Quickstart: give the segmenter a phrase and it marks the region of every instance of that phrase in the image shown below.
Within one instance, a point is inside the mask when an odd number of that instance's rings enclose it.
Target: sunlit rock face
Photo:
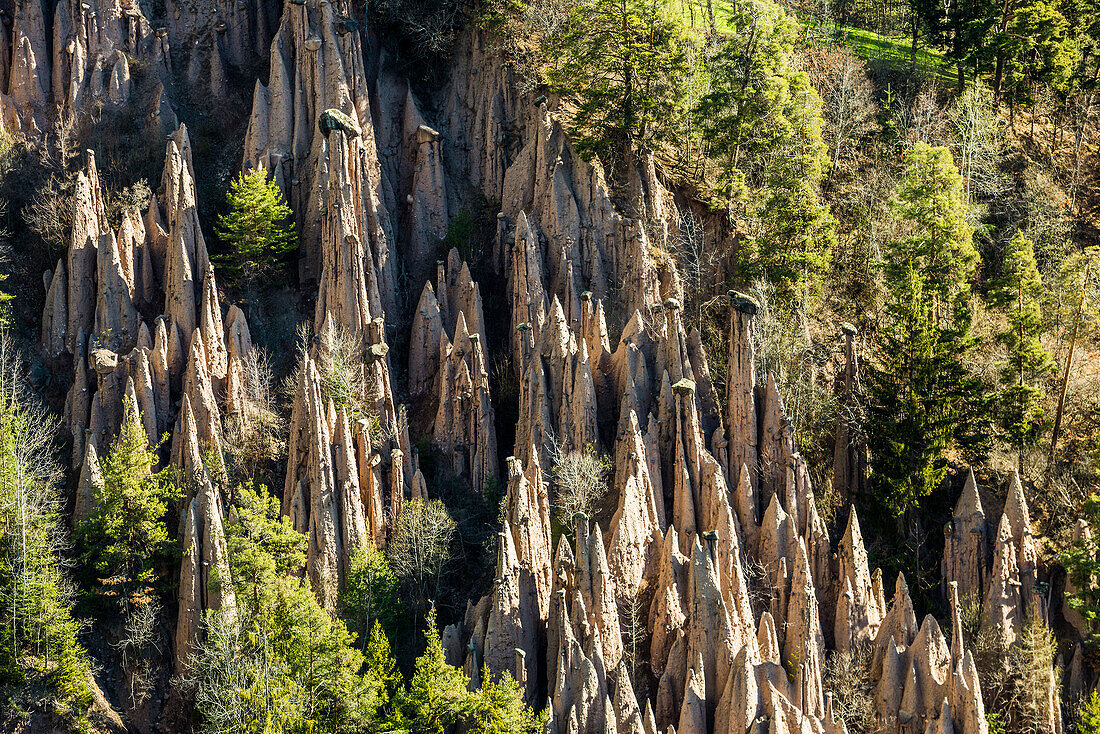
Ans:
[[[983,628],[1013,641],[1026,621],[1049,613],[1023,486],[1014,480],[1001,518],[988,521],[971,473],[946,528],[942,575],[952,624],[948,635],[932,616],[918,621],[904,576],[887,599],[882,574],[870,567],[858,513],[846,503],[838,512],[839,535],[831,539],[775,379],[759,370],[756,303],[741,293],[728,293],[724,400],[698,330],[681,309],[684,294],[674,267],[658,267],[652,255],[676,236],[678,213],[651,160],[639,160],[626,196],[613,196],[601,167],[580,158],[552,107],[519,91],[511,69],[469,31],[457,44],[450,81],[434,100],[418,100],[339,2],[308,0],[283,5],[218,3],[217,20],[170,1],[168,28],[157,32],[140,12],[101,0],[76,9],[63,0],[48,22],[35,2],[23,4],[1,49],[4,122],[28,131],[45,123],[49,101],[78,108],[90,94],[123,106],[129,101],[129,57],[150,64],[164,84],[208,85],[214,99],[267,48],[267,79],[255,79],[241,165],[264,168],[288,196],[301,237],[300,281],[312,300],[309,338],[294,372],[281,511],[309,541],[305,575],[324,607],[334,612],[356,550],[384,546],[406,502],[432,497],[409,432],[431,444],[438,470],[480,495],[498,487],[504,495],[492,586],[444,636],[449,661],[472,674],[513,675],[530,703],[548,708],[547,732],[846,733],[822,684],[829,655],[870,648],[875,718],[883,732],[986,732],[985,714],[973,654],[963,645],[959,597],[983,598]],[[117,228],[108,224],[95,158],[88,155],[75,181],[73,230],[66,254],[46,276],[40,347],[46,358],[73,366],[64,417],[73,448],[77,521],[92,512],[104,454],[131,409],[153,445],[169,432],[159,458],[184,477],[177,532],[188,552],[181,562],[174,653],[181,673],[201,640],[204,612],[234,613],[236,602],[227,584],[226,508],[216,457],[225,447],[227,421],[246,414],[245,367],[254,346],[244,310],[223,304],[199,218],[190,137],[163,102],[157,124],[171,120],[161,183],[146,212],[126,212]],[[554,467],[563,454],[589,451],[610,456],[609,488],[590,516],[556,517]],[[332,339],[351,339],[354,369],[370,390],[355,407],[336,402],[324,384],[325,354]],[[444,244],[450,222],[474,196],[492,203],[489,251],[471,254]],[[865,492],[865,449],[838,427],[834,487],[845,497]],[[860,388],[853,332],[846,332],[841,400],[854,399]],[[1051,671],[1045,727],[1060,731],[1058,696]],[[192,43],[185,56],[200,71],[173,69],[169,44]],[[505,406],[517,416],[512,445],[497,422]],[[516,382],[514,395],[495,392],[505,377]]]

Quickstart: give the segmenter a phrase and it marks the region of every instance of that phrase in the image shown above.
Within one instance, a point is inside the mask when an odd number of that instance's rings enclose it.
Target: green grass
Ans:
[[[877,61],[898,69],[909,69],[911,62],[911,45],[908,38],[887,36],[855,27],[837,25],[834,37],[836,41],[851,48],[856,55],[868,62]],[[916,54],[916,68],[935,75],[941,82],[954,83],[954,67],[939,50],[919,47]],[[697,28],[704,28],[706,23],[706,4],[700,0],[681,0],[672,7],[677,8],[686,25],[692,25],[692,19]],[[719,30],[727,30],[726,21],[733,6],[732,0],[712,0]],[[818,20],[788,8],[787,9],[808,29],[819,24]],[[818,27],[816,31],[819,35],[824,30]]]
[[[907,39],[889,37],[865,30],[848,26],[842,26],[837,28],[836,37],[837,41],[849,46],[859,57],[867,61],[879,61],[898,68],[908,68],[912,62],[911,45]],[[918,47],[915,58],[916,68],[934,74],[942,81],[950,83],[953,79],[951,65],[939,50]]]

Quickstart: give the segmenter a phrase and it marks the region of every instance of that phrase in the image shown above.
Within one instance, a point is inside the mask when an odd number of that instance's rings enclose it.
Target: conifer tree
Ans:
[[[1083,534],[1081,538],[1075,540],[1061,553],[1060,560],[1065,568],[1068,580],[1073,582],[1074,589],[1066,594],[1066,601],[1069,606],[1080,614],[1088,627],[1090,641],[1096,642],[1096,632],[1100,629],[1100,586],[1097,582],[1100,577],[1100,535]],[[1080,508],[1081,514],[1091,527],[1100,527],[1100,494],[1093,492],[1086,497]],[[1096,721],[1100,733],[1100,715]]]
[[[790,59],[796,35],[794,22],[786,12],[771,3],[738,2],[728,17],[728,33],[709,65],[710,89],[693,111],[711,155],[720,161],[721,175],[718,188],[729,199],[747,207],[747,213],[759,219],[760,235],[757,241],[746,239],[739,251],[739,266],[746,279],[761,278],[776,286],[785,299],[805,305],[816,292],[822,275],[828,268],[835,245],[835,221],[821,195],[820,188],[829,156],[822,135],[821,101],[805,73],[793,69]],[[760,207],[751,205],[749,191],[759,191]]]
[[[5,698],[14,703],[19,698],[16,686],[46,684],[57,712],[75,712],[91,703],[92,694],[88,684],[89,660],[78,640],[79,626],[71,614],[72,594],[61,554],[69,542],[64,534],[56,482],[60,470],[52,451],[56,423],[25,396],[22,380],[22,370],[6,333],[0,335],[0,684],[8,686]]]
[[[903,273],[905,279],[898,283],[879,339],[876,362],[868,372],[869,416],[875,429],[868,433],[877,499],[892,516],[900,517],[911,510],[939,484],[947,470],[943,457],[952,434],[954,415],[943,369],[950,366],[951,355],[944,353],[940,332],[934,325],[932,304],[916,269],[910,265]]]
[[[788,78],[791,73],[789,60],[797,37],[797,25],[793,18],[777,4],[766,2],[737,2],[726,17],[727,32],[707,66],[710,87],[693,110],[694,121],[701,130],[708,154],[720,163],[722,172],[718,187],[722,194],[733,200],[744,200],[751,189],[765,185],[765,173],[778,147],[786,140],[789,129],[785,111],[789,104],[790,94]]]
[[[344,624],[321,607],[311,589],[295,575],[305,560],[306,538],[280,516],[279,503],[262,489],[246,485],[238,488],[238,499],[226,528],[230,567],[238,604],[235,617],[211,612],[206,625],[206,639],[192,665],[192,681],[197,708],[206,731],[269,734],[291,731],[331,731],[354,730],[368,719],[364,682],[359,673],[364,659]]]
[[[549,78],[558,91],[577,100],[578,108],[572,123],[573,141],[581,155],[597,157],[612,170],[618,170],[620,164],[630,162],[637,151],[652,151],[668,140],[686,111],[683,106],[684,86],[688,68],[677,25],[665,11],[664,3],[647,0],[583,0],[574,8]]]
[[[819,189],[828,160],[827,149],[822,137],[823,124],[820,99],[804,73],[792,72],[787,79],[789,102],[786,114],[790,130],[787,143],[769,167],[767,196],[761,215],[763,226],[758,263],[766,280],[785,290],[802,306],[806,306],[817,292],[821,278],[828,269],[836,242],[835,221],[826,202],[821,197]]]
[[[251,291],[258,279],[273,272],[282,258],[294,250],[297,244],[297,236],[293,225],[289,220],[293,213],[275,182],[268,180],[266,171],[261,167],[241,173],[230,185],[226,198],[229,212],[218,217],[216,234],[230,249],[229,255],[220,259],[226,269],[238,275],[246,288]]]
[[[427,615],[425,634],[427,645],[425,652],[416,660],[414,673],[406,689],[398,697],[399,707],[405,720],[416,723],[416,730],[426,734],[442,734],[459,719],[465,708],[467,696],[468,678],[461,670],[446,663],[441,641],[436,625],[436,616],[434,606]]]
[[[368,641],[365,648],[364,671],[364,678],[367,701],[364,705],[369,719],[377,723],[387,722],[394,728],[400,728],[399,713],[393,705],[403,683],[403,678],[393,657],[389,641],[380,623],[376,621],[370,632]]]
[[[380,623],[384,629],[393,634],[402,626],[403,610],[400,594],[400,583],[383,553],[372,547],[359,549],[353,554],[347,578],[340,599],[343,617],[347,620],[350,629],[359,635],[361,644],[366,647],[368,639],[373,636],[373,627]]]
[[[926,295],[930,298],[941,323],[956,321],[969,312],[970,280],[975,276],[980,259],[973,242],[973,230],[966,220],[966,201],[961,176],[947,148],[918,143],[906,157],[906,170],[893,203],[894,213],[905,228],[905,235],[889,244],[886,272],[888,281],[894,284],[903,280],[902,272],[912,266],[921,278]]]
[[[1020,232],[1010,241],[1004,256],[1004,273],[991,294],[992,302],[1003,311],[1007,320],[1005,328],[997,335],[997,339],[1009,353],[1001,366],[1001,377],[1004,386],[999,396],[1001,407],[1001,423],[1020,453],[1025,442],[1035,437],[1043,422],[1042,394],[1036,383],[1043,377],[1053,372],[1056,366],[1051,355],[1042,345],[1043,318],[1040,304],[1043,288],[1035,258],[1033,242]]]
[[[876,497],[891,515],[900,518],[914,510],[938,485],[946,471],[945,453],[952,440],[970,451],[981,447],[989,420],[989,398],[982,383],[967,370],[965,357],[975,344],[971,331],[970,285],[979,261],[967,220],[961,178],[947,149],[918,144],[907,158],[907,168],[893,205],[904,235],[888,245],[884,270],[890,297],[874,363],[869,370],[870,417],[873,427],[869,434]]]
[[[279,500],[268,493],[267,488],[249,481],[238,487],[234,504],[235,521],[224,526],[238,602],[260,608],[262,590],[277,579],[295,572],[305,564],[307,540],[302,534],[295,531],[288,517],[281,515]]]
[[[543,730],[542,719],[524,704],[522,691],[510,673],[505,672],[499,679],[493,677],[486,666],[482,671],[480,688],[470,694],[467,706],[468,712],[465,718],[467,729],[472,734],[537,734]]]
[[[94,509],[90,517],[79,524],[76,530],[84,561],[98,576],[102,595],[119,599],[124,613],[133,604],[143,604],[149,600],[149,594],[157,582],[156,561],[169,547],[169,538],[165,518],[169,500],[177,498],[179,493],[165,471],[153,472],[159,457],[150,447],[135,406],[127,404],[120,432],[101,461],[103,482],[96,492]]]

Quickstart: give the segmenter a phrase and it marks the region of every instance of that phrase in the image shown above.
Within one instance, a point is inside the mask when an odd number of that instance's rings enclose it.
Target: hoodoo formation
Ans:
[[[71,636],[85,662],[55,708],[32,708],[13,730],[176,731],[541,731],[547,734],[967,734],[1097,732],[1096,602],[1093,545],[1086,485],[1074,483],[1072,517],[1052,518],[1051,438],[1015,438],[989,421],[972,424],[1008,447],[999,463],[944,429],[946,411],[918,395],[877,406],[892,355],[911,354],[897,324],[932,314],[919,349],[971,325],[955,313],[971,285],[934,295],[949,266],[920,290],[915,269],[953,250],[918,221],[881,236],[915,243],[904,298],[850,311],[859,328],[819,304],[845,298],[792,275],[792,309],[756,278],[778,237],[810,253],[801,229],[773,235],[750,223],[785,190],[820,186],[809,172],[783,180],[764,156],[734,182],[762,201],[717,200],[715,177],[640,134],[612,163],[581,117],[599,115],[560,82],[531,84],[506,19],[555,10],[544,0],[504,11],[489,3],[449,29],[445,69],[426,70],[384,4],[333,0],[20,1],[0,4],[0,105],[5,139],[34,151],[65,147],[66,186],[54,189],[67,219],[49,261],[35,305],[36,322],[13,327],[46,411],[56,412],[62,472],[56,477],[56,559],[76,580]],[[812,88],[837,70],[804,38],[805,47],[737,52],[764,108],[813,94],[816,142],[840,171],[856,153],[828,137],[873,133],[834,122],[835,100]],[[286,200],[293,251],[260,264],[268,238],[241,261],[222,192],[250,170],[261,189]],[[39,683],[60,691],[58,664],[21,646],[25,598],[4,560],[0,674],[39,664]],[[118,193],[143,175],[99,141],[105,118],[141,128],[158,181],[145,198]],[[1076,341],[1058,353],[1069,379],[1075,347],[1096,358],[1088,268],[1055,309]],[[750,31],[741,17],[715,27],[715,6],[702,5],[689,49],[701,64]],[[916,403],[938,412],[935,439],[875,432]],[[465,704],[410,704],[427,673],[460,676]],[[594,0],[545,16],[568,55],[581,18],[610,11]],[[753,156],[795,123],[746,125],[734,156]],[[890,441],[900,456],[941,454],[897,481],[882,472]],[[754,53],[782,55],[787,82],[777,102]],[[961,358],[906,368],[913,382],[947,381]],[[866,289],[894,272],[877,239],[878,259],[832,266],[864,269]],[[487,729],[489,691],[516,699],[507,722]],[[919,474],[925,505],[883,499]],[[1096,452],[1080,420],[1068,422],[1075,452]],[[977,213],[975,148],[960,153]],[[997,369],[1012,369],[1015,337],[998,340]],[[890,147],[925,150],[933,123]],[[783,253],[785,272],[808,273],[810,255]],[[1095,137],[1081,125],[1082,165],[1095,165]],[[934,125],[978,125],[953,106]],[[3,552],[18,526],[8,517],[0,526]],[[1007,317],[980,310],[989,335]],[[254,198],[243,211],[256,220],[265,206]],[[410,2],[404,14],[446,12]],[[377,673],[391,646],[398,665]],[[1006,246],[990,234],[982,256]],[[828,186],[853,192],[842,172]]]

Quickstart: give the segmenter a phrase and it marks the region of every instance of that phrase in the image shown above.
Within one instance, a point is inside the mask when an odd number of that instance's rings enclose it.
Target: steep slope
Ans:
[[[449,84],[434,105],[422,105],[380,50],[372,53],[344,1],[288,0],[271,44],[269,81],[256,80],[242,166],[263,166],[286,192],[302,234],[301,281],[317,288],[311,340],[296,374],[281,510],[309,541],[306,573],[323,606],[334,612],[355,550],[384,545],[405,501],[430,496],[401,399],[413,401],[442,468],[479,494],[498,481],[507,488],[492,589],[444,632],[448,660],[477,679],[482,669],[516,678],[530,703],[549,707],[548,732],[846,732],[821,684],[828,652],[871,646],[876,718],[888,732],[987,732],[976,662],[963,641],[959,594],[984,596],[983,626],[1013,641],[1026,620],[1050,618],[1022,485],[1014,483],[992,546],[973,476],[958,503],[942,567],[952,624],[947,636],[931,615],[918,623],[905,577],[899,577],[888,605],[881,572],[871,572],[854,508],[839,542],[831,541],[775,382],[758,368],[755,301],[739,292],[728,293],[729,364],[722,406],[699,335],[682,313],[683,291],[674,268],[657,266],[650,251],[676,235],[676,207],[650,160],[639,161],[624,200],[612,196],[601,168],[580,158],[548,101],[518,93],[510,69],[471,31],[461,38]],[[228,579],[223,481],[206,456],[222,452],[224,421],[245,412],[241,387],[251,340],[243,311],[223,306],[198,214],[187,127],[172,128],[160,187],[147,212],[132,212],[111,232],[93,155],[77,182],[76,219],[67,256],[47,275],[40,348],[60,369],[71,356],[74,367],[65,409],[78,481],[75,520],[91,512],[101,457],[129,409],[138,411],[151,443],[171,431],[161,458],[186,478],[178,531],[184,547],[174,634],[175,671],[186,671],[208,609],[231,614],[236,600],[211,578]],[[83,93],[125,98],[127,54],[156,64],[172,84],[166,37],[190,38],[183,25],[152,34],[143,15],[115,4],[72,14],[63,0],[52,28],[82,28],[63,55],[50,57],[43,12],[33,2],[19,7],[13,37],[4,119],[29,133],[44,127],[50,99],[78,107]],[[577,517],[575,538],[552,545],[550,472],[559,453],[601,446],[614,457],[609,519]],[[498,208],[491,272],[504,283],[510,318],[488,322],[480,284],[458,251],[440,252],[447,224],[475,194]],[[371,389],[360,419],[326,393],[319,369],[325,341],[341,333],[358,338],[357,369]],[[520,386],[514,445],[500,445],[489,374],[490,336],[507,349]],[[211,57],[245,68],[250,41],[266,39],[262,7],[221,30]],[[853,488],[863,479],[861,451],[838,440],[838,484]],[[1055,673],[1040,680],[1049,692],[1044,731],[1062,730]],[[624,644],[625,619],[644,619],[642,655],[631,658]],[[408,354],[388,348],[407,324]],[[859,380],[849,338],[847,386]],[[209,84],[219,97],[217,61]]]

